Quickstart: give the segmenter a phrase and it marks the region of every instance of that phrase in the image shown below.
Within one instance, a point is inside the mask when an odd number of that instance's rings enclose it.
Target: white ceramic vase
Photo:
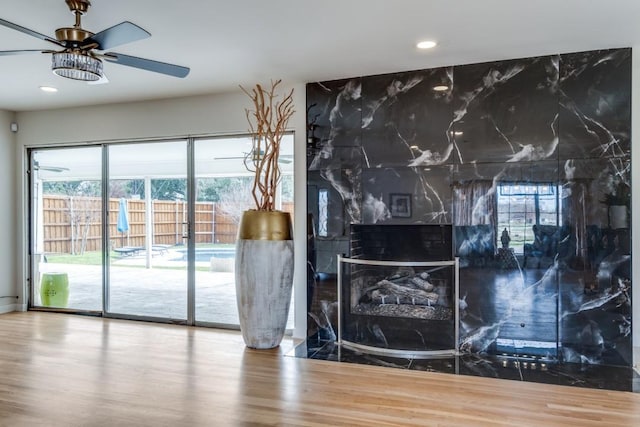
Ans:
[[[250,348],[261,349],[270,349],[278,346],[283,338],[288,317],[293,281],[294,253],[290,217],[288,213],[282,212],[246,211],[243,216],[236,245],[235,277],[236,285],[236,294],[241,330],[245,344]]]

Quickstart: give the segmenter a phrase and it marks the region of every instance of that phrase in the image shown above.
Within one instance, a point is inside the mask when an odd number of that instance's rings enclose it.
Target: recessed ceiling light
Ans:
[[[58,89],[54,87],[48,86],[40,86],[40,90],[41,90],[44,92],[53,93],[58,91]]]
[[[433,89],[435,91],[445,91],[449,90],[449,87],[445,85],[437,85],[439,86],[434,86]]]
[[[422,49],[429,49],[433,48],[438,44],[434,41],[422,41],[416,44],[417,48]]]

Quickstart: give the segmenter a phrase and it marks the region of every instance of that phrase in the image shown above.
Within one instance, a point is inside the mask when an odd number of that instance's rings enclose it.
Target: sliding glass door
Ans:
[[[251,192],[252,172],[248,169],[252,146],[250,137],[243,136],[191,139],[137,143],[114,143],[85,147],[30,149],[31,169],[31,246],[33,287],[30,307],[100,313],[106,316],[238,328],[234,275],[236,234],[242,211],[254,207]],[[293,213],[293,135],[289,134],[283,139],[280,163],[282,178],[277,200],[278,208]],[[293,328],[293,305],[288,328]]]
[[[82,147],[80,148],[45,149],[32,151],[30,170],[32,218],[31,224],[32,306],[87,311],[102,311],[102,203],[101,192],[102,182],[101,171],[102,159],[100,147]],[[74,159],[83,159],[79,163]]]
[[[112,314],[187,321],[187,261],[185,225],[187,216],[187,142],[183,141],[161,142],[112,145],[108,147],[108,167],[109,233],[110,255],[106,311]]]
[[[195,318],[197,322],[219,325],[238,325],[239,321],[237,311],[234,273],[235,261],[235,245],[238,227],[243,211],[255,208],[252,192],[253,174],[251,170],[251,158],[260,153],[252,153],[252,140],[249,136],[199,139],[194,142],[195,200],[196,227],[195,240]],[[282,172],[282,177],[276,202],[279,209],[293,213],[293,134],[288,134],[283,138],[279,165]],[[290,310],[288,328],[293,328],[293,304]]]

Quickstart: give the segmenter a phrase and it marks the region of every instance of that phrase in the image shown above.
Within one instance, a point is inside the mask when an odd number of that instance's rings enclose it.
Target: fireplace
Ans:
[[[392,353],[430,354],[455,351],[457,340],[457,263],[452,254],[452,227],[448,225],[375,225],[353,224],[350,231],[350,257],[339,257],[339,289],[340,301],[339,342],[375,352]]]
[[[452,225],[428,224],[394,225],[368,224],[351,224],[350,229],[350,257],[356,259],[367,259],[383,261],[436,261],[453,259]]]
[[[432,266],[408,265],[381,265],[369,264],[352,267],[350,286],[350,307],[351,313],[376,316],[397,317],[436,320],[453,320],[453,312],[451,308],[450,297],[452,283],[450,266],[437,264]]]

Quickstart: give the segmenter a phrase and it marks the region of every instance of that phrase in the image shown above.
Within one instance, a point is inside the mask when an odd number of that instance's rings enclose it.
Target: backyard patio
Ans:
[[[128,256],[112,256],[110,272],[110,312],[117,314],[158,317],[180,320],[187,319],[187,273],[186,248],[180,246],[167,249],[161,253],[154,253],[151,269],[145,268],[146,256],[144,249]],[[202,253],[196,254],[196,302],[195,315],[197,321],[237,326],[239,322],[236,304],[233,267],[235,259],[227,249],[221,258]],[[67,308],[81,310],[102,310],[102,277],[100,265],[69,264],[54,262],[40,262],[40,273],[67,272],[69,283],[69,296]],[[293,327],[293,306],[289,313],[288,329]],[[36,292],[35,305],[41,305],[39,292]]]

